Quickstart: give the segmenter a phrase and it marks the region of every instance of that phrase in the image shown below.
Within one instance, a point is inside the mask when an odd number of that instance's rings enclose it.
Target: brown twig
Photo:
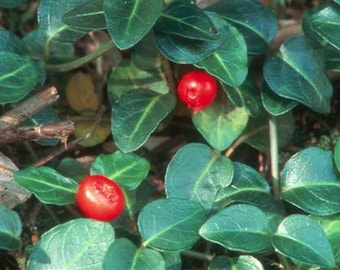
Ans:
[[[16,126],[20,123],[27,119],[34,114],[40,111],[46,107],[54,103],[59,97],[57,90],[53,85],[35,95],[23,102],[14,107],[13,109],[7,112],[0,117],[0,133],[7,129],[10,129]]]
[[[66,140],[68,136],[74,132],[74,123],[70,121],[61,121],[59,122],[51,123],[44,125],[39,126],[17,127],[7,128],[0,132],[0,145],[3,145],[16,142],[23,141],[28,141],[41,139],[46,138],[58,138],[62,140]]]
[[[41,166],[67,151],[69,151],[75,149],[80,142],[86,139],[92,138],[99,125],[102,119],[106,109],[105,106],[101,106],[101,107],[98,113],[92,128],[90,132],[83,137],[81,138],[76,139],[72,141],[67,144],[66,143],[54,152],[41,159],[34,163],[34,166]]]

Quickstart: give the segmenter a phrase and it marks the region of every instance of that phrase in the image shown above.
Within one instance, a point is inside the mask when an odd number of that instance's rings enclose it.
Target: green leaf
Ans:
[[[70,204],[75,202],[75,194],[79,184],[72,179],[63,176],[53,169],[49,167],[40,166],[42,167],[30,167],[21,170],[14,173],[14,178],[17,183],[33,193],[41,202],[49,204],[61,205]]]
[[[315,147],[309,147],[297,153],[288,160],[282,171],[281,179],[283,199],[305,211],[317,215],[330,215],[340,212],[340,181],[334,169],[332,152]]]
[[[145,248],[137,248],[131,241],[125,238],[121,238],[115,240],[111,245],[106,253],[103,265],[104,269],[110,270],[113,269],[136,270],[148,269],[161,270],[165,270],[165,263],[163,258],[160,252],[151,249]]]
[[[261,54],[267,51],[269,43],[273,40],[278,28],[277,20],[273,12],[272,12],[258,1],[250,0],[238,1],[240,0],[230,0],[226,1],[220,1],[208,7],[208,9],[216,12],[233,25],[241,32],[245,39],[247,44],[249,54]]]
[[[175,96],[171,94],[160,95],[150,90],[144,89],[136,89],[122,95],[119,101],[113,106],[112,123],[111,127],[113,136],[116,144],[123,152],[131,152],[141,147],[162,120],[174,109],[176,102]]]
[[[19,215],[14,211],[10,210],[10,209],[3,205],[0,205],[0,250],[13,250],[18,249],[21,241],[22,225]]]
[[[8,52],[20,55],[28,55],[28,51],[23,41],[15,35],[12,33],[4,29],[0,29],[0,51]]]
[[[0,7],[5,8],[10,8],[21,7],[26,4],[27,0],[2,0],[0,3]]]
[[[70,28],[77,29],[81,31],[100,30],[106,28],[106,23],[103,8],[103,0],[92,0],[86,2],[75,8],[67,12],[63,17],[63,22],[69,26]]]
[[[264,108],[266,109],[266,111],[272,115],[277,116],[284,114],[288,112],[294,108],[297,104],[297,102],[293,100],[287,99],[278,95],[270,89],[266,82],[264,81],[263,81],[261,89],[261,96]]]
[[[205,210],[200,204],[194,201],[172,198],[168,199],[160,199],[152,202],[145,206],[138,216],[138,228],[143,240],[143,247],[151,247],[163,251],[182,251],[190,248],[199,240],[198,230],[205,221],[206,217]]]
[[[173,62],[182,64],[185,63],[190,64],[197,63],[212,55],[214,51],[222,46],[227,41],[229,29],[229,25],[223,24],[218,20],[214,18],[213,22],[216,29],[219,34],[219,39],[215,40],[203,40],[180,36],[176,34],[172,34],[166,33],[159,31],[154,30],[154,37],[155,43],[159,51],[167,58]],[[212,13],[209,17],[213,17]]]
[[[268,140],[269,142],[268,116],[262,112],[262,114],[255,118],[250,118],[246,130],[242,133],[248,138],[244,141],[248,144],[261,152],[268,153],[269,149]],[[277,124],[277,128],[280,132],[278,134],[278,140],[279,146],[284,146],[291,141],[295,128],[295,121],[291,112],[276,117]]]
[[[266,215],[262,210],[252,205],[240,204],[236,204],[226,208],[210,218],[201,228],[199,232],[201,236],[207,240],[221,245],[226,248],[231,250],[249,253],[262,253],[270,251],[272,248],[269,235],[268,234],[269,228]]]
[[[132,216],[138,212],[148,203],[154,192],[154,189],[148,181],[143,181],[137,188],[133,190],[129,190],[125,189],[124,192],[125,204],[125,208],[129,214],[131,216]]]
[[[165,269],[168,270],[179,270],[183,269],[182,266],[181,253],[177,252],[163,252],[162,254],[165,261],[166,267]]]
[[[60,269],[69,270],[73,269],[92,270],[101,270],[103,261],[107,250],[115,238],[114,231],[110,223],[97,221],[90,219],[76,219],[57,226],[51,229],[42,235],[40,240],[33,250],[29,258],[28,265],[28,270],[51,270]]]
[[[286,217],[279,226],[272,238],[272,242],[277,252],[302,264],[314,266],[319,266],[327,268],[331,268],[335,267],[335,262],[333,253],[329,242],[325,233],[318,223],[306,216],[296,214]]]
[[[86,164],[77,160],[74,158],[68,157],[66,157],[61,160],[59,164],[57,165],[56,170],[64,176],[70,178],[74,179],[78,182],[88,175],[88,169]]]
[[[228,148],[239,135],[243,132],[247,125],[248,119],[249,117],[245,109],[240,107],[236,107],[231,103],[227,103],[225,99],[224,102],[217,98],[212,104],[203,110],[196,114],[192,116],[193,123],[197,129],[208,142],[211,146],[219,151],[222,151]],[[214,132],[210,131],[214,130]]]
[[[234,162],[233,165],[234,170],[233,177],[232,181],[230,185],[220,190],[217,194],[215,200],[215,204],[222,208],[232,203],[237,202],[248,203],[252,204],[261,205],[264,201],[267,196],[270,195],[270,188],[266,180],[260,173],[253,168],[245,164],[237,162]]]
[[[340,39],[337,34],[340,23],[340,7],[336,4],[332,4],[320,9],[313,9],[309,11],[304,14],[302,22],[302,27],[305,34],[309,38],[323,46],[328,44],[340,51]]]
[[[259,117],[261,110],[261,103],[259,91],[257,87],[256,83],[249,75],[244,82],[240,86],[236,87],[231,87],[223,83],[223,89],[227,94],[229,99],[235,106],[244,108],[250,116],[255,117]]]
[[[337,257],[335,257],[337,264],[340,264],[340,215],[333,215],[331,216],[324,217],[316,216],[311,216],[312,219],[317,221],[323,229],[327,236],[327,238],[331,245],[333,252],[333,253]]]
[[[278,53],[265,61],[264,68],[264,77],[270,89],[280,96],[286,98],[291,99],[303,104],[317,112],[326,113],[330,113],[330,100],[332,96],[332,86],[324,71],[324,64],[321,52],[313,48],[304,36],[296,36],[287,40],[282,44]]]
[[[1,51],[0,52],[0,104],[4,104],[18,101],[24,98],[37,84],[40,78],[34,62],[27,56],[20,55],[9,52]]]
[[[150,30],[161,14],[163,6],[163,1],[145,0],[132,0],[128,1],[112,0],[104,0],[104,12],[108,31],[113,41],[119,49],[126,49],[130,48],[142,39]]]
[[[178,0],[180,1],[174,1],[168,5],[166,9],[162,13],[160,17],[155,25],[154,29],[161,32],[185,37],[189,39],[206,40],[215,40],[219,38],[219,33],[210,19],[203,10],[192,4],[187,1]]]
[[[164,73],[161,69],[161,67],[151,70],[143,70],[140,66],[136,66],[132,60],[128,59],[124,59],[110,76],[108,84],[108,94],[110,103],[113,104],[125,93],[134,89],[140,88],[153,90],[153,91],[161,94],[165,94],[169,92],[169,89],[165,77]],[[132,52],[132,58],[134,55]]]
[[[337,140],[336,145],[335,143],[334,154],[334,159],[337,171],[340,172],[340,140]]]
[[[39,25],[39,28],[43,35],[46,39],[44,46],[44,56],[50,58],[53,51],[52,46],[59,46],[63,44],[72,44],[77,39],[86,34],[86,31],[81,30],[77,29],[72,29],[67,25],[63,22],[63,16],[69,11],[74,9],[89,1],[87,0],[76,0],[65,2],[50,0],[42,0],[39,4],[38,12],[37,17]]]
[[[207,13],[217,27],[217,29],[228,29],[227,34],[228,38],[226,42],[225,42],[208,57],[202,61],[194,64],[199,68],[203,68],[209,73],[218,78],[220,81],[233,87],[236,87],[242,84],[245,79],[248,72],[248,65],[247,46],[243,37],[238,30],[220,17],[216,13],[208,12]]]
[[[133,153],[124,153],[117,151],[112,154],[102,154],[97,157],[93,163],[91,167],[91,174],[99,174],[104,175],[109,178],[116,181],[118,184],[127,189],[133,189],[137,188],[142,181],[146,178],[148,173],[150,169],[150,165],[148,161],[141,157]]]
[[[235,258],[231,258],[226,256],[218,255],[213,258],[209,265],[208,270],[264,270],[264,269],[260,261],[254,257],[246,255],[243,255]]]
[[[165,178],[165,189],[167,198],[176,198],[189,199],[200,203],[207,211],[211,210],[216,196],[221,189],[227,187],[231,183],[233,175],[233,166],[231,161],[227,158],[219,154],[214,152],[206,145],[198,143],[192,143],[184,146],[177,152],[170,162],[167,168]]]

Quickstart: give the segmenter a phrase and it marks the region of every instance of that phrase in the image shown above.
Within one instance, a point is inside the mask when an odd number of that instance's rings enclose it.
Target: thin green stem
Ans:
[[[57,72],[63,72],[73,70],[80,67],[85,64],[97,58],[108,51],[114,48],[115,46],[113,42],[112,41],[108,41],[102,45],[96,50],[89,54],[83,57],[77,59],[73,61],[67,63],[54,65],[47,65],[47,69],[50,71]]]
[[[280,200],[280,189],[279,168],[279,158],[278,143],[277,124],[277,120],[276,116],[269,115],[269,127],[270,149],[271,171],[272,182],[273,186],[273,191],[274,197],[276,200]]]

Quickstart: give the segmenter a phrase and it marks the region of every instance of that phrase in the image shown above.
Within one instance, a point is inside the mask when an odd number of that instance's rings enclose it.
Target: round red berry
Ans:
[[[217,92],[217,83],[214,77],[203,71],[193,71],[184,75],[180,80],[178,86],[178,93],[179,99],[186,103],[189,109],[193,109],[194,114],[198,113],[198,112],[211,104],[214,100],[216,96]]]
[[[124,209],[124,194],[122,190],[117,183],[110,179],[104,176],[100,175],[89,175],[83,179],[80,183],[76,193],[76,200],[77,204],[80,209],[87,217],[98,220],[103,221],[108,221],[112,220],[116,218],[121,214]]]

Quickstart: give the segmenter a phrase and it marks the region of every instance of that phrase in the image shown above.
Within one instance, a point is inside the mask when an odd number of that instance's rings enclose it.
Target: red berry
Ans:
[[[186,103],[189,109],[193,109],[194,114],[198,113],[198,112],[211,104],[214,100],[216,96],[217,92],[217,83],[214,77],[203,71],[193,71],[184,75],[180,80],[178,86],[178,95],[181,100]]]
[[[94,219],[102,221],[109,221],[114,219],[120,215],[124,209],[124,194],[118,184],[112,180],[104,176],[100,175],[89,175],[83,179],[80,183],[76,193],[76,200],[77,204],[82,212],[88,217]]]

